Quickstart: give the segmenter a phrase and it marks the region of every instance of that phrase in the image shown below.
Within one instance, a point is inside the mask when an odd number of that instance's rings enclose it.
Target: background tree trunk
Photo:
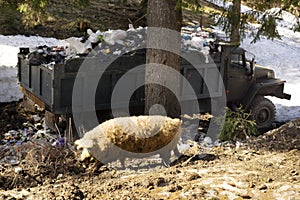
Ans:
[[[180,108],[178,100],[176,96],[179,92],[179,76],[167,73],[161,65],[167,66],[179,71],[179,55],[159,49],[147,49],[147,57],[145,94],[146,98],[145,103],[145,114],[166,114],[171,117],[178,117],[180,113]],[[179,52],[181,43],[180,34],[182,17],[181,6],[176,6],[180,0],[148,0],[147,17],[147,23],[148,27],[164,28],[173,30],[177,32],[175,37],[167,34],[157,34],[154,30],[154,32],[147,30],[147,42],[155,43],[161,46],[171,45]],[[171,84],[172,88],[165,87]],[[154,82],[159,84],[150,84]],[[158,104],[161,106],[152,106]]]
[[[241,0],[233,0],[232,13],[232,20],[231,29],[230,38],[231,42],[235,42],[239,44],[240,40],[240,24],[241,6]]]

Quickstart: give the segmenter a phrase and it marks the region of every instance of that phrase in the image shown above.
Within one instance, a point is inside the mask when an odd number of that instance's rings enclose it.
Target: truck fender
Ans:
[[[291,96],[290,94],[287,94],[283,92],[284,86],[285,81],[280,79],[268,79],[270,80],[265,80],[265,81],[253,84],[249,89],[247,95],[243,98],[242,103],[242,104],[246,110],[250,108],[249,107],[255,96],[259,95],[264,96],[274,96],[279,98],[284,99],[290,100]]]

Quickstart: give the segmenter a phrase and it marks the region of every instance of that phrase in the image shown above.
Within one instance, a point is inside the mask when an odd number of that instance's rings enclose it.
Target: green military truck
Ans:
[[[208,61],[202,53],[193,51],[183,53],[182,55],[193,54],[193,59],[197,60],[192,64],[183,57],[181,60],[180,74],[188,80],[196,94],[199,105],[200,112],[204,112],[211,111],[211,101],[217,101],[225,94],[227,106],[233,109],[241,105],[252,114],[252,118],[256,121],[258,128],[263,128],[270,127],[274,121],[275,117],[275,105],[264,96],[273,96],[284,99],[290,99],[291,96],[283,92],[285,80],[277,79],[273,70],[255,65],[254,55],[237,46],[223,44],[219,44],[222,50],[210,54]],[[72,103],[73,87],[76,79],[80,79],[82,96],[80,100],[77,99],[77,104],[85,102],[87,97],[84,95],[90,86],[91,80],[99,80],[96,71],[102,71],[102,76],[97,86],[95,95],[94,108],[100,116],[106,116],[110,113],[111,105],[111,98],[114,87],[122,76],[130,70],[137,66],[145,64],[146,60],[145,51],[140,50],[119,56],[111,63],[107,69],[103,69],[102,57],[82,55],[75,58],[69,59],[62,63],[53,64],[37,63],[30,63],[30,53],[28,48],[21,48],[18,57],[18,76],[21,89],[24,94],[26,101],[32,102],[45,109],[48,123],[51,128],[49,120],[54,123],[58,123],[59,117],[68,123],[72,121]],[[144,87],[140,87],[133,94],[128,105],[119,101],[120,105],[125,105],[130,107],[130,114],[143,114],[145,98],[144,95]],[[145,80],[145,71],[136,70],[139,72],[133,72],[128,87],[135,88],[139,80]],[[180,93],[183,101],[189,102],[189,94],[186,94],[182,85]],[[88,65],[89,70],[82,72],[79,70],[82,65]],[[209,90],[205,81],[208,80],[211,89]]]

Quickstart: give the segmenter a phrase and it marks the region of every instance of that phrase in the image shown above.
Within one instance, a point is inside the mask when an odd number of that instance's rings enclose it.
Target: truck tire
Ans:
[[[256,96],[252,102],[250,106],[251,118],[253,120],[255,120],[257,128],[260,129],[270,128],[272,125],[275,119],[275,107],[273,103],[268,99],[262,96]]]

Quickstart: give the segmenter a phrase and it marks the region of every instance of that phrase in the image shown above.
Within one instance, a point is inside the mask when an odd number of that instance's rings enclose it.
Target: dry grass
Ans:
[[[58,176],[67,175],[78,174],[79,172],[84,170],[80,165],[76,158],[76,152],[69,148],[65,148],[55,147],[47,143],[37,143],[29,142],[17,148],[16,150],[21,157],[24,153],[25,155],[24,159],[16,166],[7,164],[5,165],[1,165],[0,184],[0,188],[4,189],[8,189],[22,187],[31,187],[39,185],[43,185],[47,181],[57,178]]]

